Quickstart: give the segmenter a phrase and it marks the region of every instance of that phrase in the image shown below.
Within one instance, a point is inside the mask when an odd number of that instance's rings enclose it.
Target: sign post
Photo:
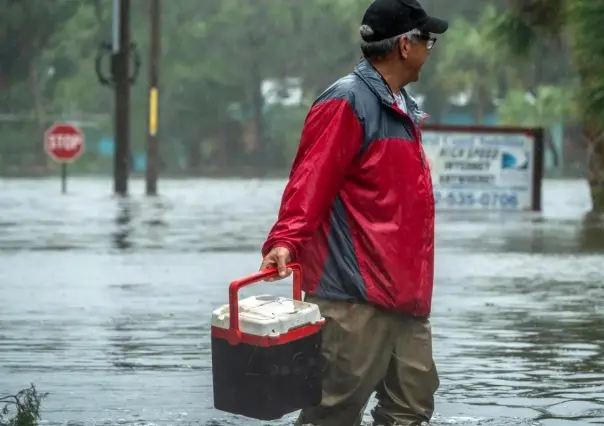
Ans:
[[[83,132],[77,127],[71,124],[65,123],[55,123],[44,133],[44,148],[48,156],[54,161],[61,165],[61,185],[62,193],[67,193],[67,167],[69,163],[73,163],[84,152],[85,142]]]

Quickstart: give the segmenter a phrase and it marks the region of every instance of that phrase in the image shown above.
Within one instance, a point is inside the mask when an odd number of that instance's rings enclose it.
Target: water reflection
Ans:
[[[580,235],[580,245],[583,251],[597,253],[604,253],[604,218],[598,217],[589,214],[585,216],[582,225],[582,231]]]
[[[129,425],[261,425],[214,411],[212,403],[208,320],[212,310],[226,302],[228,281],[254,271],[260,261],[259,247],[275,217],[284,181],[195,180],[162,182],[162,197],[150,199],[143,197],[143,183],[134,181],[131,197],[116,199],[109,194],[110,182],[73,178],[68,197],[53,196],[54,181],[8,181],[0,197],[0,291],[3,297],[0,322],[0,395],[34,383],[50,395],[44,406],[46,424]],[[437,260],[433,318],[436,357],[442,379],[437,401],[436,425],[561,425],[599,423],[604,416],[604,267],[604,225],[584,217],[590,203],[584,182],[546,181],[543,214],[506,215],[473,213],[440,213],[437,222]],[[290,293],[288,284],[262,284],[248,292]],[[292,424],[286,419],[274,425]]]
[[[109,330],[107,355],[114,368],[134,371],[155,370],[168,371],[206,369],[210,364],[199,365],[197,361],[201,355],[209,355],[209,348],[201,342],[206,340],[209,329],[206,322],[200,326],[197,315],[187,315],[180,306],[176,306],[177,313],[172,312],[169,301],[174,299],[172,287],[156,286],[150,282],[143,283],[123,283],[110,286],[111,298],[115,300],[117,312],[105,323]],[[182,299],[176,295],[177,304],[182,306]]]
[[[132,247],[132,243],[129,238],[132,231],[131,220],[132,220],[131,209],[131,202],[127,199],[120,199],[118,203],[118,212],[116,218],[116,229],[112,234],[113,243],[115,248],[122,250],[130,249]]]
[[[142,199],[130,197],[120,197],[116,202],[115,229],[111,233],[111,239],[113,247],[119,251],[127,251],[139,247],[147,249],[163,249],[165,242],[165,238],[168,232],[168,224],[166,217],[170,210],[170,204],[166,200],[158,199]]]

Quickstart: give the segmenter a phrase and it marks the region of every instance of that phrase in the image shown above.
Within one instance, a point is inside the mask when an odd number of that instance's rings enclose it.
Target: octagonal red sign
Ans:
[[[65,163],[73,162],[83,153],[85,144],[83,132],[77,127],[71,124],[65,123],[56,123],[45,132],[44,139],[44,148],[48,155],[56,162]]]

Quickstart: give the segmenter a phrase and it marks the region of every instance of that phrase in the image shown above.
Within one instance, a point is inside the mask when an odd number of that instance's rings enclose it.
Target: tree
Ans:
[[[526,1],[512,0],[510,11],[503,15],[495,22],[494,33],[506,41],[520,59],[530,59],[544,40],[554,40],[559,46],[569,37],[571,41],[571,48],[580,80],[580,96],[578,109],[588,147],[588,180],[590,187],[594,213],[604,213],[604,75],[602,71],[604,63],[604,43],[598,31],[604,24],[604,4],[598,1],[588,0],[530,0]]]
[[[301,78],[306,92],[322,91],[336,76],[353,69],[354,57],[346,20],[338,19],[341,9],[322,0],[272,2],[268,0],[249,1],[231,0],[212,0],[201,3],[185,0],[178,2],[167,2],[164,7],[163,22],[164,48],[162,80],[171,82],[163,90],[162,99],[163,125],[171,130],[169,134],[179,134],[184,142],[189,171],[197,172],[204,161],[218,167],[250,165],[265,167],[282,161],[281,148],[273,144],[268,149],[269,139],[279,133],[268,129],[266,119],[267,110],[261,90],[265,79]],[[331,36],[330,48],[323,48],[322,43]]]
[[[462,17],[454,20],[446,37],[447,48],[441,53],[437,66],[437,78],[441,81],[441,85],[449,95],[465,92],[469,93],[471,102],[474,106],[474,119],[477,124],[482,124],[486,110],[492,106],[492,102],[497,93],[499,82],[505,75],[502,71],[505,58],[500,53],[496,45],[487,36],[492,21],[497,12],[493,6],[489,5],[483,11],[478,23],[472,23]]]
[[[604,41],[601,35],[601,29],[604,25],[604,5],[601,1],[585,0],[569,1],[568,10],[568,17],[575,62],[579,75],[581,87],[579,101],[583,118],[584,132],[588,142],[588,179],[592,195],[593,211],[600,214],[604,213],[604,67]]]
[[[574,114],[573,105],[572,92],[569,88],[556,86],[542,85],[537,88],[536,95],[530,92],[523,90],[509,90],[498,106],[498,111],[500,123],[504,125],[511,125],[531,127],[549,127],[555,125],[564,121],[570,114]]]
[[[2,14],[0,14],[0,106],[2,110],[15,114],[21,113],[23,109],[33,110],[37,127],[36,136],[30,139],[41,140],[47,125],[47,107],[44,100],[51,98],[55,87],[54,83],[76,71],[75,67],[62,55],[62,47],[54,46],[57,41],[56,35],[64,30],[65,26],[80,10],[88,5],[87,1],[55,0],[46,0],[42,2],[34,0],[2,0]],[[31,148],[34,152],[34,161],[40,166],[45,167],[47,158],[43,152],[41,143]],[[75,38],[81,36],[81,32],[75,32]],[[74,33],[69,33],[72,38]]]
[[[246,166],[254,165],[251,173],[274,167],[287,167],[286,161],[292,157],[307,108],[306,101],[313,99],[337,78],[351,71],[360,57],[358,30],[363,12],[372,0],[205,0],[179,0],[162,4],[162,52],[160,76],[160,111],[161,151],[167,170],[192,173],[245,171]],[[88,155],[73,166],[77,170],[109,171],[112,161],[94,156],[96,137],[111,137],[112,91],[98,84],[94,68],[94,59],[99,42],[111,40],[112,3],[100,0],[45,0],[40,7],[38,0],[0,0],[4,7],[0,22],[0,86],[0,131],[0,173],[12,167],[18,170],[37,171],[36,166],[46,161],[41,142],[41,131],[56,119],[85,119],[87,126]],[[506,44],[497,45],[486,39],[485,13],[494,14],[491,7],[476,7],[476,0],[424,0],[429,13],[452,21],[452,30],[441,36],[412,91],[425,97],[425,108],[438,123],[440,113],[446,110],[451,93],[471,88],[478,120],[489,109],[494,92],[505,92],[514,85],[500,83],[514,81],[502,53]],[[147,90],[143,71],[131,91],[131,129],[133,154],[144,152],[148,108]],[[297,106],[266,105],[261,89],[267,80],[284,80],[290,77],[301,80],[305,104]],[[147,66],[148,18],[146,1],[132,2],[132,37],[141,55],[143,69]],[[559,63],[544,61],[540,74],[551,79],[532,86],[555,85],[553,73],[565,68]],[[523,82],[533,70],[528,65],[515,68],[521,72]],[[489,0],[484,6],[495,5],[500,10],[504,0]],[[4,118],[11,114],[26,118],[17,123]]]

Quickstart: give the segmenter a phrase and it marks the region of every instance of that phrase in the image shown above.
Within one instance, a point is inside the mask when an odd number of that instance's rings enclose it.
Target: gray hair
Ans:
[[[406,38],[414,44],[420,40],[421,31],[418,29],[413,29],[403,34],[379,41],[365,41],[364,38],[373,35],[374,33],[373,29],[367,25],[363,25],[360,27],[361,43],[361,51],[366,58],[380,58],[386,56],[394,49],[402,37]]]

